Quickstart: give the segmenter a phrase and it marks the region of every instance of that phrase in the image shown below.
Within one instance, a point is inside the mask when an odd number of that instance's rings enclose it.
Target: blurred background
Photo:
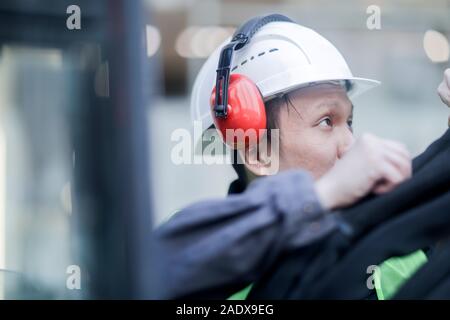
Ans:
[[[382,85],[355,100],[354,128],[357,136],[366,131],[404,142],[415,156],[447,129],[448,112],[435,92],[445,68],[449,68],[450,0],[393,0],[387,1],[337,0],[96,0],[86,1],[46,0],[5,0],[0,3],[0,298],[78,299],[127,297],[146,298],[153,294],[149,231],[178,209],[195,201],[212,197],[223,197],[235,175],[230,165],[177,165],[170,159],[175,142],[171,133],[180,128],[192,131],[189,107],[192,82],[208,55],[242,23],[253,16],[271,13],[285,14],[300,23],[317,31],[333,43],[345,57],[354,75],[381,80]],[[81,15],[81,29],[69,30],[66,25],[69,5],[78,5]],[[381,29],[369,30],[366,23],[370,14],[365,10],[372,5],[379,6],[381,15]]]

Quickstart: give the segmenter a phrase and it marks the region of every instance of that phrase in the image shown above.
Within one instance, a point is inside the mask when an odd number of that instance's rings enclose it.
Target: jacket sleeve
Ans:
[[[222,199],[205,201],[194,204],[180,211],[154,232],[155,255],[159,284],[157,290],[159,298],[225,298],[251,283],[268,268],[283,251],[299,248],[327,235],[337,224],[336,216],[326,213],[320,204],[314,190],[314,181],[307,171],[286,171],[274,176],[260,178],[251,183],[245,192]]]

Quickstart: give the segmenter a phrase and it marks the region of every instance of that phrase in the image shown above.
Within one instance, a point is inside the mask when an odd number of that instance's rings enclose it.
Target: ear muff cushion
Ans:
[[[249,78],[241,74],[231,74],[228,89],[228,97],[227,116],[223,118],[216,117],[213,109],[215,97],[216,88],[213,89],[211,96],[210,103],[213,120],[216,127],[219,131],[224,142],[236,149],[247,147],[258,142],[266,127],[266,113],[263,99],[255,83]]]

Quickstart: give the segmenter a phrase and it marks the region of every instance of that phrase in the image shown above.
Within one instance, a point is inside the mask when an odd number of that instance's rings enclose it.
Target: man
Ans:
[[[352,130],[353,105],[349,97],[376,85],[376,81],[353,77],[344,59],[332,44],[312,30],[288,21],[261,23],[257,20],[244,24],[244,31],[249,25],[258,25],[245,49],[234,52],[232,72],[246,76],[256,84],[264,101],[268,130],[279,130],[279,141],[269,141],[280,145],[275,157],[266,150],[247,146],[234,151],[245,164],[234,163],[239,179],[231,184],[228,198],[201,202],[183,209],[155,232],[159,262],[160,298],[188,297],[225,298],[255,281],[283,252],[309,245],[341,226],[341,221],[331,210],[354,203],[370,192],[386,193],[411,176],[411,160],[407,149],[400,143],[365,134],[355,141]],[[208,103],[214,83],[221,46],[208,59],[197,77],[193,90],[191,107],[194,120],[201,120],[205,129],[211,126],[214,120]],[[448,103],[448,72],[439,92],[444,102]]]

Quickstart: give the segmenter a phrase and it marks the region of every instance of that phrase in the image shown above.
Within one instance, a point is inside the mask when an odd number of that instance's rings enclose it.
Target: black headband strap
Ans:
[[[253,36],[257,33],[260,28],[269,23],[278,21],[293,22],[292,20],[285,16],[280,14],[272,14],[266,16],[253,18],[245,23],[240,27],[237,30],[234,34],[230,43],[225,46],[221,51],[217,70],[216,83],[216,91],[214,109],[216,117],[227,117],[227,111],[228,89],[231,63],[234,51],[241,49],[248,44]]]
[[[242,39],[246,39],[245,45],[240,43],[235,47],[235,51],[240,49],[250,42],[251,38],[257,33],[260,28],[269,23],[274,22],[282,21],[289,22],[294,22],[289,18],[280,14],[271,14],[266,16],[260,17],[256,17],[249,20],[236,30],[233,36],[232,41]]]

